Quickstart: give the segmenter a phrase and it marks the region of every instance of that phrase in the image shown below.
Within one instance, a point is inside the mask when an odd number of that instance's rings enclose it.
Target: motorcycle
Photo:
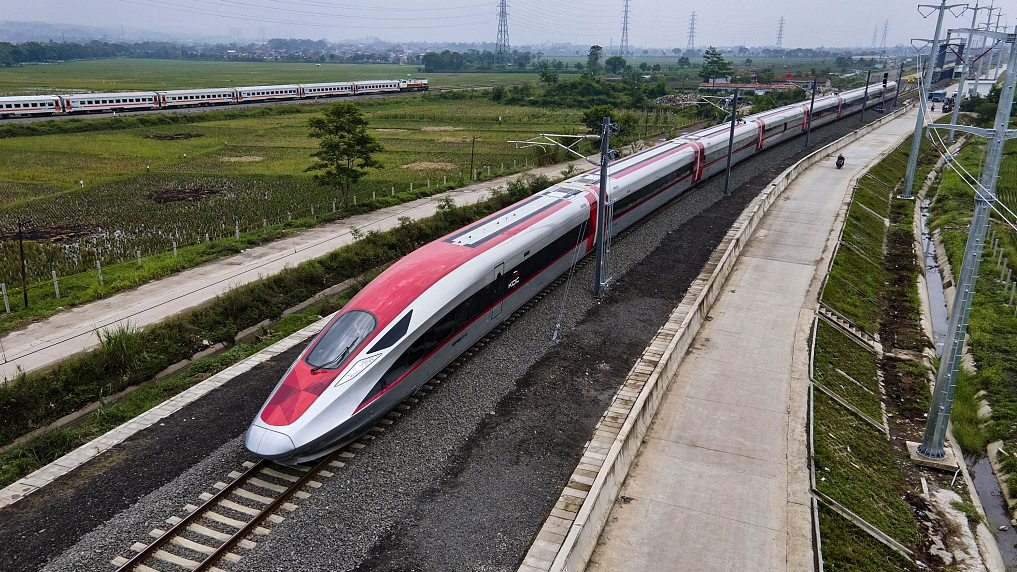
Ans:
[[[835,164],[837,169],[838,169],[842,168],[845,163],[845,159],[843,155],[842,154],[838,156],[838,157]]]

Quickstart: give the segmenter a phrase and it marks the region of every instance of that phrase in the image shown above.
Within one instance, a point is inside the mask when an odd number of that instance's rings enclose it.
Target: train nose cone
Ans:
[[[246,442],[246,446],[248,450],[255,454],[265,458],[278,458],[290,456],[295,448],[293,442],[289,436],[257,425],[252,425],[247,433]]]

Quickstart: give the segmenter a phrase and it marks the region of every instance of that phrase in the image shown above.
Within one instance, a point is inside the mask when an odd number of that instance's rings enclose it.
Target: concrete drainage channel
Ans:
[[[796,177],[807,168],[909,110],[905,107],[814,152],[787,169],[750,203],[715,250],[704,270],[631,370],[588,442],[581,461],[524,558],[518,572],[559,572],[583,570],[592,554],[619,491],[674,374],[720,293],[740,254],[768,209]]]

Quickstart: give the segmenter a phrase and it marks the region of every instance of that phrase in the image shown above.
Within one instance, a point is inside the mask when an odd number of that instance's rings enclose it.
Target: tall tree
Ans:
[[[349,204],[352,186],[367,173],[366,169],[379,167],[380,163],[372,157],[373,153],[384,151],[383,146],[367,132],[368,121],[356,105],[346,102],[332,104],[325,112],[324,117],[313,117],[309,119],[310,132],[309,137],[319,139],[319,150],[311,155],[318,160],[305,171],[324,171],[314,176],[315,181],[324,186],[331,186],[338,189],[340,202],[344,208]]]
[[[588,55],[586,68],[592,75],[596,76],[600,70],[600,61],[603,48],[598,45],[593,45],[590,49]]]
[[[704,54],[704,63],[700,73],[705,82],[711,82],[716,78],[727,77],[734,71],[731,65],[715,47],[711,46]]]
[[[627,65],[627,61],[622,56],[617,55],[610,57],[605,61],[604,65],[608,73],[616,74],[625,69]]]

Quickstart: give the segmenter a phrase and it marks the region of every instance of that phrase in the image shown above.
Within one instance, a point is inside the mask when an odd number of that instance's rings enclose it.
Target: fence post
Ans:
[[[2,295],[5,309],[5,313],[10,314],[10,308],[5,283],[0,283],[0,292],[2,292]]]
[[[177,257],[177,244],[174,240],[172,244],[173,250],[173,256],[176,257]]]
[[[137,262],[140,267],[141,264],[141,254],[140,250],[137,250],[136,253]]]
[[[413,190],[413,184],[411,181],[409,184],[410,189],[409,187],[410,192],[414,191]]]
[[[332,212],[335,213],[336,211],[336,202],[334,199],[332,202]]]
[[[447,176],[443,175],[443,186],[446,185],[447,185]]]
[[[97,258],[96,262],[96,266],[98,274],[98,280],[100,285],[102,285],[103,281],[101,265],[100,261]]]
[[[57,275],[55,271],[56,270],[52,271],[51,271],[53,283],[55,291],[55,296],[58,300],[60,297],[60,293],[57,279]]]
[[[376,198],[376,191],[372,191],[372,200],[375,200]]]

